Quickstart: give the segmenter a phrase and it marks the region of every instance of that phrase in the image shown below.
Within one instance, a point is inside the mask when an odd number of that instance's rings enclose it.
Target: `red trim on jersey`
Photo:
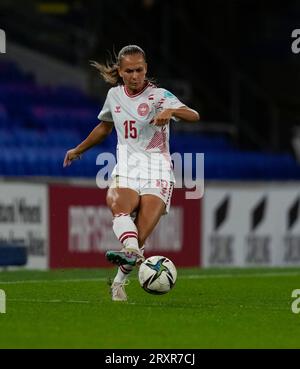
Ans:
[[[155,148],[159,148],[159,150],[163,153],[167,151],[167,136],[166,132],[162,131],[156,131],[154,135],[148,144],[146,148],[146,150],[149,150]]]
[[[148,87],[153,84],[150,83],[149,81],[144,88],[139,92],[133,95],[131,95],[129,94],[127,89],[125,85],[123,85],[125,94],[129,97],[132,98],[137,96],[143,93],[146,89]]]

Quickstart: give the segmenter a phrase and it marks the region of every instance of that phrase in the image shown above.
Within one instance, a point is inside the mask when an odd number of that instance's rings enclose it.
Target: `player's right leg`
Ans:
[[[131,213],[138,208],[140,199],[139,195],[135,190],[128,188],[113,188],[109,188],[107,195],[107,203],[114,217],[113,222],[113,230],[116,236],[123,245],[123,249],[120,251],[111,250],[106,253],[107,259],[113,263],[119,265],[125,265],[134,266],[136,262],[136,255],[142,257],[139,247],[138,240],[138,230],[131,217]],[[124,274],[127,271],[125,267]]]
[[[136,263],[137,256],[132,253],[131,250],[136,250],[136,254],[140,252],[138,246],[138,234],[137,229],[130,215],[133,212],[138,208],[140,199],[138,194],[135,190],[127,188],[120,188],[113,186],[107,191],[107,204],[111,210],[114,217],[113,222],[113,230],[117,237],[123,245],[123,249],[121,251],[111,250],[107,251],[106,256],[107,259],[114,264],[119,265],[117,273],[111,286],[112,301],[126,301],[127,297],[125,289],[127,278]]]
[[[140,199],[139,192],[140,182],[134,179],[121,176],[115,176],[107,194],[107,203],[114,216],[113,227],[114,232],[124,247],[119,253],[113,250],[107,252],[106,256],[108,260],[115,264],[120,265],[125,267],[124,272],[130,271],[131,267],[134,266],[139,259],[144,260],[143,254],[140,250],[138,240],[138,231],[133,219],[130,217],[138,210]]]

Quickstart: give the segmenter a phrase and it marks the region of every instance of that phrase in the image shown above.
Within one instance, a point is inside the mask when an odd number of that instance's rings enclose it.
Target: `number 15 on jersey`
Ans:
[[[123,124],[125,128],[125,138],[128,139],[129,137],[135,139],[137,138],[137,128],[135,126],[136,121],[132,120],[126,120]]]

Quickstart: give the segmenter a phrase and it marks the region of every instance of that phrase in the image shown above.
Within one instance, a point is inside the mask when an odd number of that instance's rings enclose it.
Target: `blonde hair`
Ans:
[[[115,54],[115,61],[110,62],[106,61],[105,65],[94,61],[90,61],[90,65],[94,67],[99,71],[101,76],[105,81],[114,86],[124,83],[118,72],[118,68],[120,65],[122,58],[127,55],[141,54],[146,62],[146,56],[144,51],[139,46],[135,45],[127,45],[120,50],[117,56]]]

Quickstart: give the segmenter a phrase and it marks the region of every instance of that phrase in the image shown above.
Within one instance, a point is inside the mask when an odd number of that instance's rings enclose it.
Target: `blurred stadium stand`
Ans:
[[[102,151],[115,153],[116,139],[114,132],[101,146],[84,155],[81,165],[73,165],[66,169],[61,168],[65,151],[79,143],[97,123],[97,114],[101,106],[80,91],[74,88],[59,87],[55,88],[37,86],[32,75],[23,74],[16,64],[12,62],[0,62],[0,148],[1,152],[0,161],[0,175],[13,176],[35,175],[46,176],[67,176],[94,177],[97,171],[95,164],[97,154]],[[229,134],[212,132],[199,133],[191,132],[177,132],[173,130],[170,142],[172,152],[187,153],[205,152],[205,176],[209,179],[275,179],[300,178],[300,169],[291,154],[266,154],[259,152],[243,151],[237,148]]]
[[[292,152],[290,135],[294,126],[299,125],[300,112],[294,84],[287,82],[292,78],[295,67],[295,58],[284,49],[282,39],[278,35],[284,33],[287,21],[297,9],[292,6],[284,14],[274,5],[271,10],[264,4],[252,4],[252,11],[259,22],[255,30],[248,31],[250,17],[247,4],[241,5],[237,2],[218,2],[219,11],[215,12],[215,3],[174,1],[172,7],[170,1],[126,1],[126,11],[135,21],[130,21],[124,12],[125,0],[121,8],[108,1],[90,1],[88,6],[82,1],[56,2],[57,6],[44,1],[29,1],[26,7],[4,0],[0,6],[1,27],[6,30],[8,39],[34,50],[59,59],[71,67],[75,65],[87,71],[89,59],[104,60],[108,55],[106,50],[118,49],[128,43],[138,43],[148,52],[150,75],[157,76],[161,86],[168,88],[185,102],[200,111],[202,123],[194,126],[177,123],[172,124],[171,152],[205,152],[205,179],[252,179],[257,180],[300,179],[300,168]],[[66,150],[79,143],[97,123],[97,115],[105,97],[103,84],[99,90],[97,72],[88,70],[89,95],[74,86],[56,85],[43,85],[37,82],[33,66],[32,71],[24,71],[21,59],[12,61],[5,57],[0,59],[0,175],[5,176],[19,176],[94,177],[97,171],[95,162],[97,154],[102,151],[115,152],[116,138],[114,133],[99,147],[84,155],[81,164],[62,169],[62,162]],[[277,32],[270,36],[263,19],[272,10],[272,21]],[[278,76],[283,64],[287,75]],[[278,21],[280,17],[286,17],[279,28]],[[111,27],[112,17],[115,25],[120,27]],[[143,27],[152,24],[155,17],[155,26]],[[255,37],[260,39],[258,43],[254,43]]]

